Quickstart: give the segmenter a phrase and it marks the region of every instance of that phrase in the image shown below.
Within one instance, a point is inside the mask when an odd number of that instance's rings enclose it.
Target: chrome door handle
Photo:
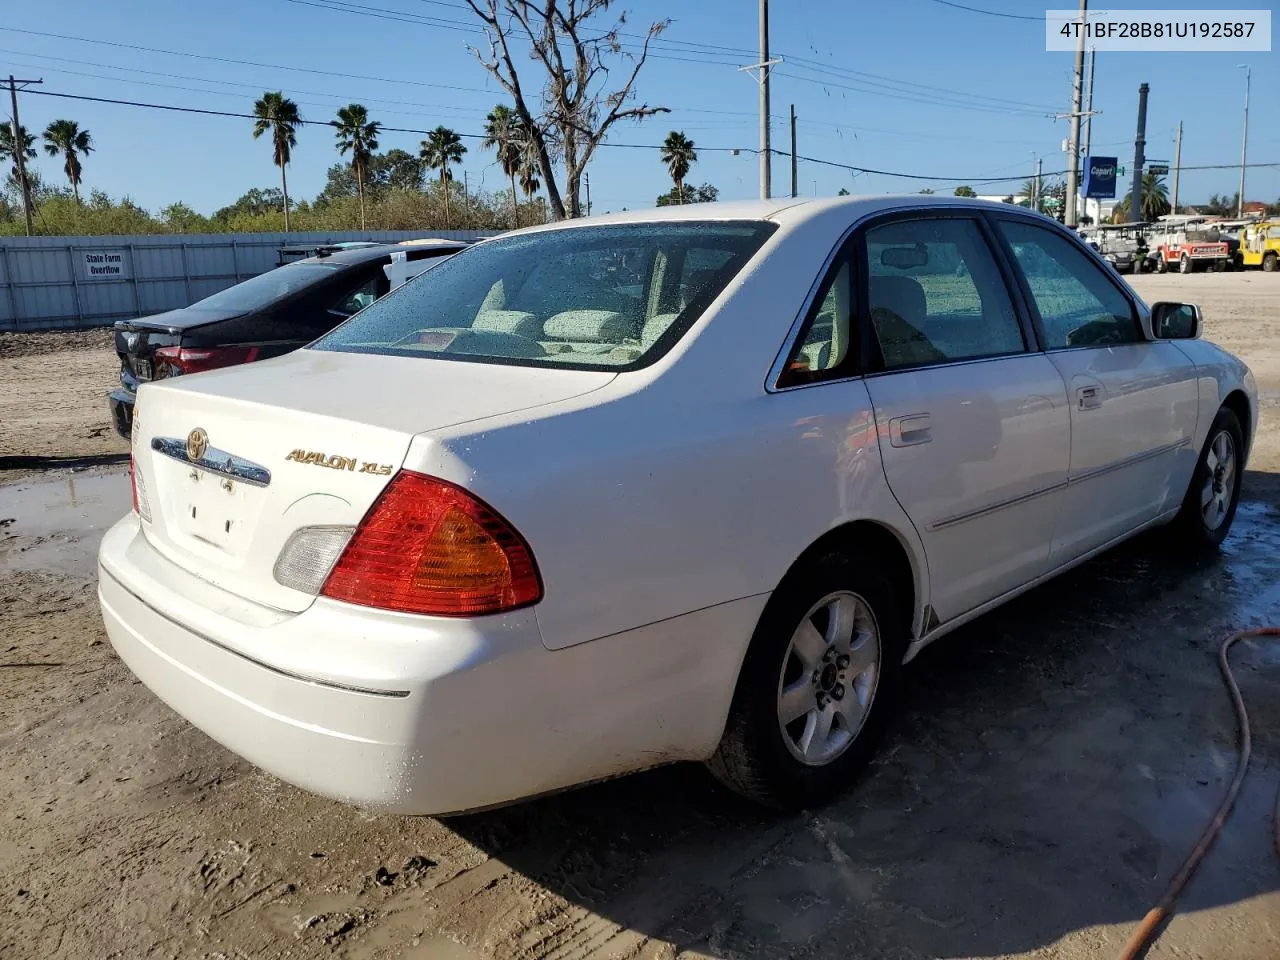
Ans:
[[[903,447],[931,442],[932,438],[929,414],[925,413],[894,418],[889,421],[889,435],[891,445],[895,447]]]
[[[1100,389],[1092,386],[1083,387],[1077,388],[1076,395],[1078,407],[1082,410],[1095,409],[1101,406],[1103,402]]]

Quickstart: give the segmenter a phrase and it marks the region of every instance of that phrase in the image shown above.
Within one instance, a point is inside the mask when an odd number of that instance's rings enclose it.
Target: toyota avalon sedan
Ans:
[[[592,218],[520,231],[479,243],[376,302],[305,349],[265,362],[142,384],[133,429],[133,511],[109,531],[100,548],[100,597],[107,630],[118,654],[153,692],[223,745],[289,782],[346,802],[419,815],[478,809],[672,761],[705,761],[728,786],[782,809],[820,803],[844,788],[868,757],[909,676],[903,664],[952,629],[1135,533],[1164,523],[1185,547],[1215,548],[1230,531],[1258,410],[1254,381],[1242,362],[1199,337],[1202,316],[1194,305],[1142,302],[1092,249],[1056,222],[1006,205],[918,196],[694,205]]]

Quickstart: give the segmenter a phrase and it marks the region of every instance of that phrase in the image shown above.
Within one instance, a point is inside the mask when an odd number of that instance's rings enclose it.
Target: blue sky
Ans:
[[[503,97],[465,47],[481,39],[462,0],[338,0],[343,5],[437,19],[435,23],[406,23],[322,8],[335,0],[225,0],[212,4],[155,0],[55,0],[42,4],[11,4],[0,24],[0,72],[45,79],[42,90],[246,113],[262,90],[281,89],[299,102],[304,119],[330,120],[339,105],[359,100],[385,125],[427,130],[442,122],[464,134],[480,132],[485,113]],[[1047,172],[1063,169],[1067,124],[1046,115],[1069,110],[1073,54],[1044,52],[1044,23],[971,13],[929,0],[771,0],[771,48],[785,59],[773,82],[774,145],[787,147],[787,106],[796,104],[801,155],[870,168],[972,180],[979,193],[1015,192],[1017,184],[978,186],[978,179],[1029,176],[1038,153]],[[1105,53],[1098,56],[1093,137],[1095,155],[1115,154],[1131,166],[1138,84],[1150,83],[1147,156],[1171,161],[1175,126],[1184,122],[1184,165],[1239,163],[1245,62],[1253,68],[1249,161],[1280,162],[1280,58],[1274,53]],[[23,123],[37,132],[54,118],[72,118],[91,131],[98,150],[85,162],[85,183],[155,210],[179,199],[208,214],[253,187],[278,184],[268,143],[250,138],[250,122],[24,94],[20,106]],[[756,147],[757,84],[737,69],[757,43],[757,0],[618,0],[635,32],[664,15],[674,20],[637,83],[640,98],[672,108],[672,114],[615,126],[610,139],[620,144],[658,144],[670,129],[681,129],[701,147]],[[648,207],[671,185],[655,150],[602,148],[590,168],[594,210]],[[949,192],[955,184],[899,179],[801,162],[799,180],[801,194],[900,192],[931,186]],[[723,199],[753,197],[759,184],[755,156],[704,150],[689,179],[716,184]],[[322,188],[326,168],[338,159],[330,130],[304,127],[290,169],[291,194],[310,198]],[[1183,203],[1236,191],[1238,169],[1183,173]],[[504,177],[476,140],[469,140],[464,168],[472,185],[501,190]],[[1249,170],[1248,199],[1280,198],[1280,167]],[[1022,0],[965,0],[987,10],[1034,16],[1045,8]],[[380,145],[416,151],[420,134],[386,133]],[[789,191],[789,162],[774,159],[774,194]],[[36,166],[47,179],[60,180],[61,164],[42,154]],[[181,52],[184,57],[113,46],[101,41]],[[1163,0],[1162,9],[1212,6]],[[1239,5],[1274,10],[1277,0]],[[218,57],[264,64],[256,67],[210,59]],[[89,43],[17,30],[93,39]],[[1128,0],[1124,8],[1157,6]]]

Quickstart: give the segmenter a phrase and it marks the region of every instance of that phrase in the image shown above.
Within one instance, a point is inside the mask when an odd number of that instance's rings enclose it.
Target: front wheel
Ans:
[[[1264,258],[1262,264],[1263,271],[1268,272],[1275,272],[1280,271],[1280,256],[1273,252],[1268,252]]]
[[[1179,261],[1179,272],[1183,274],[1189,274],[1193,272],[1194,266],[1191,260],[1186,254],[1181,254]]]
[[[736,792],[770,807],[793,810],[825,802],[847,787],[870,756],[895,705],[909,627],[900,608],[894,584],[881,571],[856,556],[843,552],[827,554],[792,571],[771,597],[752,638],[740,675],[722,740],[708,766],[715,776]]]
[[[1183,545],[1196,550],[1214,549],[1220,545],[1228,534],[1237,510],[1242,474],[1244,447],[1242,426],[1234,412],[1224,407],[1218,413],[1210,429],[1182,506],[1174,525],[1174,531]]]
[[[1168,272],[1168,264],[1163,254],[1160,254],[1156,260],[1156,273],[1163,274]]]

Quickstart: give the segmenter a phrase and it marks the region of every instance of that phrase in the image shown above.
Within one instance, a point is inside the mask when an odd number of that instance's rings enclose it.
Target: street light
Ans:
[[[1244,115],[1241,160],[1239,190],[1237,210],[1237,218],[1242,219],[1245,200],[1246,167],[1247,155],[1249,98],[1251,78],[1251,67],[1246,64],[1238,64],[1237,67],[1246,70],[1246,81],[1244,105]]]

